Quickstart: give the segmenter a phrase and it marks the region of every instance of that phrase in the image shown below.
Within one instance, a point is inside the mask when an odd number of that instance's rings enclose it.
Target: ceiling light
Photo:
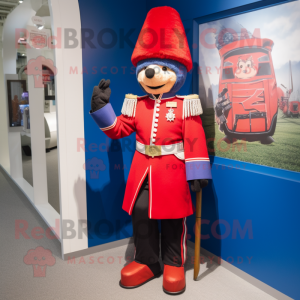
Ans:
[[[31,18],[34,25],[40,30],[42,30],[43,29],[45,25],[45,21],[44,21],[43,17],[38,16],[34,16]]]
[[[19,3],[23,3],[23,0],[19,0]]]
[[[45,25],[35,24],[38,29],[41,30],[45,27],[43,26]]]

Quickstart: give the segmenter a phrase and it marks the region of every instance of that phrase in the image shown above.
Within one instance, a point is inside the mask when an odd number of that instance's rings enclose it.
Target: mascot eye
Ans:
[[[144,67],[143,70],[146,70],[147,68],[148,67]]]
[[[164,71],[167,71],[167,67],[163,66],[165,67],[162,67],[163,72]]]
[[[240,68],[243,68],[243,65],[240,65]]]
[[[250,67],[250,64],[248,64],[247,67]]]

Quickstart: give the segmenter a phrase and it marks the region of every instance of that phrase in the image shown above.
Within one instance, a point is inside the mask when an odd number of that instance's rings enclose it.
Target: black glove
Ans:
[[[191,183],[191,190],[194,192],[200,192],[201,189],[206,187],[208,184],[208,180],[206,179],[194,179],[196,180],[192,180],[188,181]]]
[[[110,80],[101,79],[101,80],[99,83],[99,85],[94,87],[92,96],[91,101],[91,111],[94,112],[105,106],[109,101],[111,93],[111,90],[109,86],[110,84]]]

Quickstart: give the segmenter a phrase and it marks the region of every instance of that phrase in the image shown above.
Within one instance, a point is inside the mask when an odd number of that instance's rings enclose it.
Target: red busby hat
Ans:
[[[174,9],[167,6],[153,8],[149,11],[140,33],[134,50],[131,59],[134,66],[136,66],[139,61],[150,58],[172,59],[181,63],[186,66],[188,73],[192,68],[192,61],[190,52],[185,32],[179,13]]]

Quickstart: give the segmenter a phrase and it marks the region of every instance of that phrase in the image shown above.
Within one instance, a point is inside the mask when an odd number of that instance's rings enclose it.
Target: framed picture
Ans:
[[[300,1],[286,2],[285,3],[246,11],[239,10],[229,16],[222,16],[196,20],[194,27],[196,42],[193,53],[197,58],[197,67],[194,71],[195,79],[194,83],[195,92],[199,93],[204,112],[202,118],[210,155],[299,172],[300,172],[300,159],[299,155],[300,141]]]
[[[8,98],[9,118],[9,126],[12,127],[16,127],[23,126],[22,121],[23,108],[30,106],[29,105],[28,91],[26,91],[26,80],[7,80],[7,94]]]

